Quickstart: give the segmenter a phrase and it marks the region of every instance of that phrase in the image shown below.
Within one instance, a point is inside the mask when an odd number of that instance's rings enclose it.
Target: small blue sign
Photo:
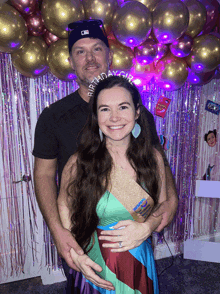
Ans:
[[[219,115],[220,111],[220,105],[210,100],[207,100],[206,107],[205,105],[205,110],[206,110],[214,114]]]

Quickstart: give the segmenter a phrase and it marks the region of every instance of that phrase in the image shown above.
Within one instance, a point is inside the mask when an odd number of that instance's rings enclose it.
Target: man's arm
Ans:
[[[77,243],[68,229],[63,228],[58,211],[57,200],[57,188],[55,178],[56,175],[57,159],[43,159],[35,157],[34,173],[34,177],[35,191],[38,204],[42,214],[45,220],[52,235],[59,254],[63,257],[69,266],[75,270],[79,270],[74,264],[70,255],[70,249],[73,248],[79,255],[83,255],[83,251]]]
[[[164,151],[161,145],[157,134],[156,127],[153,115],[145,108],[146,115],[147,117],[151,132],[152,145],[159,151],[163,158],[164,163],[165,167],[166,181],[166,200],[161,203],[157,206],[152,214],[153,216],[158,217],[162,215],[162,219],[161,224],[157,227],[155,231],[158,232],[162,231],[163,229],[171,223],[175,215],[178,205],[178,197],[172,173],[168,162]]]
[[[162,220],[160,224],[155,230],[156,232],[160,232],[167,226],[171,223],[174,217],[177,210],[178,204],[178,197],[176,188],[172,173],[170,167],[163,149],[161,145],[157,144],[155,147],[161,154],[163,157],[165,167],[166,183],[166,187],[167,199],[163,202],[159,204],[156,208],[153,213],[153,216],[158,217],[162,215]]]

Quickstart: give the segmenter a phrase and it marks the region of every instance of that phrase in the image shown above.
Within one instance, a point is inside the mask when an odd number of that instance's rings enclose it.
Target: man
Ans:
[[[83,250],[79,246],[69,231],[63,228],[61,222],[58,212],[57,203],[57,188],[55,179],[57,167],[58,167],[59,184],[61,178],[62,170],[68,159],[76,150],[80,132],[85,124],[88,113],[88,106],[89,98],[88,91],[89,85],[93,79],[102,73],[107,73],[112,60],[113,55],[109,47],[107,38],[100,27],[101,21],[90,21],[75,22],[69,26],[73,29],[69,36],[69,48],[70,54],[69,61],[71,66],[75,72],[79,86],[79,89],[75,92],[45,108],[38,120],[35,133],[35,143],[33,153],[35,157],[34,175],[36,196],[40,209],[52,235],[59,254],[66,262],[68,266],[76,270],[81,271],[73,262],[70,255],[70,249],[73,248],[77,254],[83,254]],[[161,231],[165,226],[169,225],[175,214],[178,202],[171,172],[166,160],[167,192],[168,200],[163,203],[154,213],[155,218],[163,213],[163,219],[156,231]],[[104,288],[113,287],[111,283],[102,279],[92,270],[97,268],[94,262],[87,265],[89,270],[85,273],[95,281],[96,285]],[[152,138],[155,146],[162,151],[156,132],[155,124],[152,115],[146,110],[152,133]],[[68,270],[65,270],[66,275]]]

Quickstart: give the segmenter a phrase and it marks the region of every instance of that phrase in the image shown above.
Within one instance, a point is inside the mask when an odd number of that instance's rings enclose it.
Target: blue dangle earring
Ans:
[[[132,131],[132,134],[134,138],[136,138],[140,135],[141,131],[141,129],[140,125],[136,122]]]
[[[103,134],[100,128],[99,129],[99,134],[101,142],[103,141]]]

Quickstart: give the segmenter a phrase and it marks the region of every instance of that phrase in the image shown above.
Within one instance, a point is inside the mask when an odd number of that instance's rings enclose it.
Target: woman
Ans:
[[[161,222],[161,218],[156,218],[151,215],[152,207],[166,200],[165,174],[162,156],[151,144],[149,129],[140,95],[136,87],[123,77],[111,76],[99,82],[95,89],[90,101],[90,114],[86,125],[83,131],[78,152],[71,157],[64,169],[62,176],[60,193],[58,199],[58,205],[61,219],[64,227],[70,230],[79,244],[84,250],[85,254],[79,257],[72,248],[71,255],[75,264],[80,268],[82,273],[73,272],[68,279],[67,293],[114,293],[119,294],[128,293],[159,293],[153,253],[149,236]],[[97,287],[91,273],[94,268],[100,277],[110,282],[108,286]]]

